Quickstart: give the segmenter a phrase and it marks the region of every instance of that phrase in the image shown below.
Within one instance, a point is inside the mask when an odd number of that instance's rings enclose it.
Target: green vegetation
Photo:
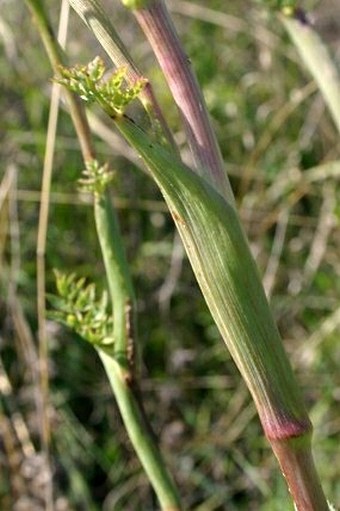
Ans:
[[[50,319],[42,336],[37,310],[35,257],[41,181],[49,103],[50,68],[24,4],[2,10],[4,53],[0,58],[0,67],[5,78],[1,86],[1,110],[5,128],[1,150],[4,164],[0,192],[1,322],[1,428],[3,448],[0,508],[10,510],[24,501],[37,507],[48,485],[39,482],[52,467],[55,509],[151,510],[159,508],[148,481],[131,447],[101,366],[91,346],[78,340],[77,333],[100,347],[100,338],[108,341],[100,355],[109,374],[116,374],[108,353],[112,317],[107,307],[105,273],[94,226],[91,193],[95,194],[96,231],[101,231],[109,215],[111,228],[117,224],[105,187],[112,189],[136,297],[129,281],[123,291],[138,311],[138,347],[139,384],[147,416],[158,437],[169,468],[180,490],[184,509],[206,510],[241,509],[277,510],[292,509],[284,481],[262,432],[253,404],[207,310],[159,192],[134,155],[112,131],[110,120],[94,109],[90,115],[98,161],[109,161],[114,174],[108,172],[108,166],[88,163],[81,193],[77,187],[83,165],[68,112],[61,111],[54,161],[46,251],[46,290],[55,294],[53,268],[60,270],[58,284],[64,300],[57,303],[60,320],[77,327],[75,333]],[[339,333],[339,217],[339,139],[335,124],[323,105],[321,97],[277,19],[244,1],[232,6],[226,16],[224,2],[210,2],[208,8],[177,1],[172,3],[181,36],[204,90],[243,223],[262,275],[264,285],[314,424],[314,453],[325,493],[333,502],[340,502],[339,469],[339,349],[337,341]],[[180,145],[184,137],[169,92],[134,31],[134,57],[154,83],[154,89]],[[93,40],[72,12],[67,53],[73,62],[86,62],[99,52]],[[46,375],[46,368],[38,365],[38,338],[48,340],[50,382],[46,402],[39,386],[39,370]],[[130,321],[120,304],[113,312],[115,340],[130,332]],[[149,126],[140,108],[134,101],[128,115]],[[114,11],[115,27],[127,26],[125,11]],[[135,90],[127,88],[121,105],[140,92],[144,83],[142,79]],[[153,142],[147,150],[142,140],[138,149],[150,165]],[[132,138],[139,135],[129,122],[118,127]],[[50,445],[50,461],[41,457],[41,439]],[[93,95],[103,97],[102,71]],[[215,216],[235,217],[223,204]],[[108,278],[112,297],[118,285],[113,276]],[[44,433],[44,409],[52,432]],[[83,276],[96,283],[97,294],[92,284],[84,288]],[[56,27],[58,14],[51,2],[51,16]],[[125,254],[119,254],[119,264],[125,273]],[[88,320],[97,321],[98,329],[86,328]],[[115,323],[117,309],[122,314],[119,330]],[[30,45],[22,41],[26,32],[30,37]],[[122,84],[123,73],[112,78]],[[13,28],[21,19],[22,32]],[[120,235],[115,226],[115,243]]]

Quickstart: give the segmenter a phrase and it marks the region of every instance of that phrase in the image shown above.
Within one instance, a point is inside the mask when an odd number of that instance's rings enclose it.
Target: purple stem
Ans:
[[[311,432],[299,437],[293,437],[281,440],[271,442],[272,447],[281,467],[282,472],[285,477],[287,483],[297,511],[329,511],[328,505],[318,478],[312,455],[310,442],[311,436]]]
[[[194,157],[197,172],[202,175],[223,195],[233,202],[233,194],[225,170],[220,150],[208,116],[206,105],[196,77],[191,67],[189,59],[184,52],[173,24],[163,0],[158,0],[148,4],[146,8],[134,9],[134,15],[148,39],[162,69],[176,103],[181,113],[191,149]]]

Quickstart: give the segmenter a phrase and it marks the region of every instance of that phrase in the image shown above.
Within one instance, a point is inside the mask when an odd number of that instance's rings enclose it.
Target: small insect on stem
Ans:
[[[311,26],[312,22],[309,16],[305,10],[299,7],[285,6],[284,5],[281,12],[286,16],[295,19],[301,23],[303,25],[307,26]]]
[[[296,20],[300,21],[300,23],[306,26],[311,26],[312,24],[312,22],[306,11],[299,7],[298,7],[294,9],[293,16]]]

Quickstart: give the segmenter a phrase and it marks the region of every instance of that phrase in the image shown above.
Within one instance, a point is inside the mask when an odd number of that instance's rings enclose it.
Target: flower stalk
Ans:
[[[114,342],[112,352],[97,346],[97,350],[105,369],[115,396],[127,432],[131,442],[157,495],[162,511],[180,511],[181,507],[177,490],[163,460],[154,435],[148,422],[144,411],[138,388],[136,365],[136,332],[135,301],[133,289],[119,229],[117,218],[107,191],[102,194],[95,194],[94,212],[97,231],[107,275],[114,314],[114,325],[113,332]]]
[[[107,187],[113,176],[106,165],[100,166],[96,159],[85,112],[79,98],[70,90],[66,88],[65,92],[70,110],[70,114],[78,136],[86,169],[81,185],[94,194],[94,213],[97,231],[105,265],[112,306],[114,310],[114,319],[106,314],[107,302],[105,294],[100,302],[96,302],[92,285],[83,288],[83,280],[75,282],[74,277],[64,278],[60,275],[57,279],[65,289],[64,303],[59,311],[58,319],[63,321],[94,345],[103,364],[129,437],[159,500],[162,511],[181,511],[181,505],[177,490],[164,461],[155,438],[144,411],[137,383],[136,372],[136,313],[134,293],[128,265],[124,251],[117,216],[112,204]],[[65,57],[57,42],[49,23],[41,0],[26,0],[44,45],[57,80],[60,80]],[[136,91],[140,92],[140,83],[134,83],[132,97],[136,96]],[[100,61],[95,70],[95,77],[100,81]],[[119,78],[115,85],[121,86],[122,82]],[[70,296],[74,301],[69,304]]]
[[[154,93],[151,84],[143,75],[135,63],[118,34],[101,4],[96,0],[69,0],[70,4],[86,25],[93,33],[113,63],[118,68],[126,68],[125,78],[131,87],[138,81],[145,80],[145,85],[139,97],[149,117],[151,124],[156,135],[163,144],[168,145],[176,152],[178,151],[177,147]]]

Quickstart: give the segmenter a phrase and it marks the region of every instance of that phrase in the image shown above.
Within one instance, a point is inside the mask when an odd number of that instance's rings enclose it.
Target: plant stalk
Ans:
[[[51,66],[56,76],[59,76],[59,68],[61,64],[66,65],[66,58],[64,53],[57,41],[54,34],[45,11],[44,6],[41,0],[25,0],[33,18],[49,59]],[[94,159],[94,151],[88,123],[84,109],[78,97],[69,91],[65,89],[65,97],[81,148],[82,155],[85,162],[90,161]]]
[[[112,204],[111,199],[107,190],[105,190],[102,195],[95,195],[94,206],[94,214],[99,241],[103,257],[114,313],[114,348],[113,355],[129,373],[129,379],[133,378],[132,369],[134,368],[135,356],[135,344],[136,323],[135,312],[136,308],[133,287],[129,270],[123,247],[117,216]]]
[[[114,320],[114,340],[113,353],[97,347],[98,353],[103,363],[131,442],[158,497],[162,511],[177,511],[181,509],[178,493],[167,469],[150,426],[147,421],[139,395],[135,375],[135,352],[136,340],[134,310],[135,312],[134,296],[126,259],[122,246],[118,223],[109,195],[105,193],[104,195],[95,197],[95,217],[98,236],[101,247],[109,285],[113,308]]]
[[[277,458],[291,494],[297,511],[328,511],[329,507],[325,498],[315,467],[312,455],[311,442],[311,432],[298,437],[293,437],[285,439],[270,441],[273,451]]]
[[[182,117],[184,125],[195,162],[197,172],[210,182],[224,196],[233,204],[234,200],[232,192],[216,137],[211,125],[204,98],[189,59],[183,49],[170,16],[163,0],[137,1],[122,0],[123,4],[132,9],[135,16],[146,36],[157,58]]]
[[[312,426],[270,310],[257,269],[234,207],[226,201],[205,181],[158,145],[150,143],[148,136],[130,119],[124,116],[115,118],[116,125],[123,135],[142,157],[163,194],[179,231],[198,282],[214,319],[230,352],[234,359],[254,399],[265,434],[278,459],[298,511],[326,511],[328,506],[315,470],[311,450]]]
[[[103,255],[114,312],[114,334],[116,341],[113,354],[99,348],[98,352],[104,366],[130,439],[158,497],[163,511],[180,511],[181,507],[177,491],[168,472],[143,410],[143,407],[136,388],[134,369],[135,353],[135,319],[134,294],[130,275],[124,252],[117,218],[108,193],[106,191],[102,197],[95,197],[94,209],[97,231]],[[55,74],[59,74],[60,65],[65,65],[65,58],[54,36],[42,4],[40,0],[25,0],[32,14],[45,47]],[[78,98],[72,93],[65,89],[71,116],[80,142],[84,163],[94,160],[95,154],[85,112]]]
[[[121,366],[115,358],[108,354],[103,350],[99,348],[98,353],[104,366],[120,410],[123,421],[132,444],[157,495],[162,511],[181,511],[181,507],[177,491],[167,470],[155,440],[153,434],[145,420],[145,415],[143,410],[133,383],[127,379],[125,370]]]

